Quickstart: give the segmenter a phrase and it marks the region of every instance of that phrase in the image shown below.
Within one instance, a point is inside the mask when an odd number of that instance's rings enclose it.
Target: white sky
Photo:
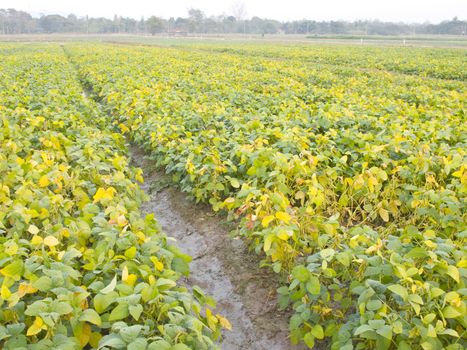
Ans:
[[[271,0],[243,0],[247,13],[247,17],[257,16],[282,20],[290,20],[297,19],[332,20],[379,19],[385,21],[421,22],[428,21],[435,23],[457,16],[461,19],[467,19],[467,0],[386,0],[382,1],[374,0],[285,0],[281,1]],[[167,18],[171,17],[186,16],[188,8],[200,8],[206,15],[231,14],[233,5],[239,1],[231,0],[169,0],[165,1],[151,0],[112,0],[108,1],[96,0],[0,0],[0,8],[13,8],[26,11],[35,15],[56,13],[64,15],[71,13],[81,16],[88,15],[92,17],[100,16],[112,18],[115,14],[126,17],[140,18],[154,15]]]

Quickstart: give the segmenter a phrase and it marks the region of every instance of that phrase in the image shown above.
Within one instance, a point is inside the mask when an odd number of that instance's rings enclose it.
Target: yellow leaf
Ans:
[[[136,180],[141,183],[144,183],[144,179],[142,175],[143,173],[144,172],[140,169],[139,168],[136,172],[135,177]]]
[[[120,130],[121,128],[122,133],[126,133],[127,132],[131,130],[127,127],[127,126],[123,124],[119,124]]]
[[[25,283],[21,283],[18,288],[18,295],[20,298],[27,294],[31,294],[36,292],[38,290],[31,285],[32,284]]]
[[[228,330],[232,330],[232,327],[229,321],[225,318],[218,314],[216,314],[217,319],[218,318],[220,325],[224,328]]]
[[[271,248],[271,246],[275,237],[273,233],[269,234],[265,237],[263,249],[266,254]]]
[[[43,240],[41,236],[37,235],[35,235],[31,240],[31,244],[34,245],[38,245],[42,244]]]
[[[213,330],[215,330],[217,328],[217,324],[219,321],[216,317],[212,315],[212,313],[210,309],[206,309],[206,317],[209,328],[210,328]]]
[[[291,218],[289,214],[285,212],[277,212],[275,215],[276,218],[288,224],[290,222]]]
[[[5,243],[4,246],[5,250],[4,251],[10,256],[12,256],[16,254],[18,250],[18,245],[14,242],[10,241],[9,244]]]
[[[128,279],[128,275],[129,275],[127,266],[124,266],[123,270],[122,271],[122,281],[124,281],[124,282]]]
[[[125,217],[124,215],[120,215],[119,217],[118,215],[117,222],[120,227],[123,227],[128,224],[128,222]]]
[[[35,235],[39,232],[39,228],[38,227],[34,225],[30,225],[28,228],[28,232],[34,235]]]
[[[142,231],[138,231],[134,234],[138,237],[139,242],[141,243],[145,242],[146,238],[146,237]]]
[[[61,230],[61,233],[63,237],[69,237],[70,235],[70,231],[67,229],[65,228]]]
[[[277,234],[277,237],[280,239],[285,241],[289,239],[288,238],[292,236],[294,234],[291,231],[283,229],[280,229]]]
[[[132,246],[133,247],[128,248],[125,252],[124,254],[127,259],[133,259],[135,257],[136,253],[137,252],[136,247]]]
[[[27,332],[27,336],[32,336],[37,334],[43,329],[47,329],[47,327],[44,323],[42,319],[40,317],[36,317],[35,320],[32,325],[28,328]]]
[[[44,238],[44,243],[46,246],[53,247],[58,245],[59,243],[59,241],[53,236],[50,235]]]
[[[9,289],[4,285],[3,284],[0,290],[0,295],[3,300],[8,300],[11,295],[11,293]]]
[[[50,182],[47,176],[45,175],[44,175],[40,178],[39,182],[39,186],[42,187],[47,187],[50,183]]]
[[[102,337],[102,335],[101,334],[96,332],[92,332],[90,336],[89,343],[93,348],[97,348],[100,340]]]
[[[88,323],[84,322],[80,322],[73,328],[73,332],[75,336],[78,340],[82,349],[83,348],[89,343],[91,336],[91,327]]]
[[[154,264],[156,270],[161,271],[163,270],[164,266],[162,262],[156,257],[155,256],[151,256],[151,260]]]
[[[272,221],[276,218],[274,216],[270,215],[265,217],[264,217],[261,222],[263,227],[268,227],[271,221]]]
[[[110,187],[106,189],[102,188],[99,188],[93,198],[94,199],[94,203],[101,202],[113,199],[114,195],[116,192],[115,188],[111,187]]]
[[[125,282],[124,280],[124,283],[128,284],[126,285],[134,286],[137,280],[137,276],[134,274],[129,274]]]
[[[389,213],[386,209],[382,208],[379,209],[379,213],[380,217],[384,220],[382,221],[388,222],[389,220]]]

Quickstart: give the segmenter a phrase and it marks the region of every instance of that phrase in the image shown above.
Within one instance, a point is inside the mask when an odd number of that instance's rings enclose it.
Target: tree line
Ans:
[[[105,18],[79,17],[73,14],[67,16],[55,15],[42,15],[37,18],[26,12],[13,9],[0,9],[0,34],[53,33],[85,33],[102,34],[107,33],[154,34],[184,35],[193,33],[200,34],[221,34],[232,33],[255,34],[299,34],[322,35],[330,34],[335,35],[399,35],[432,34],[467,35],[467,21],[454,18],[437,24],[425,23],[418,23],[412,24],[404,23],[384,22],[376,20],[340,21],[322,21],[306,20],[288,21],[284,22],[256,17],[248,19],[233,15],[207,16],[199,9],[189,9],[187,17],[182,17],[166,19],[155,16],[138,20],[131,18],[116,16],[112,19]]]

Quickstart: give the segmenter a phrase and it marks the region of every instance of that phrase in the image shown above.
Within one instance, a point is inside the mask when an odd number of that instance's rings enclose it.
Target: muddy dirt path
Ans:
[[[165,175],[155,170],[150,161],[144,155],[144,151],[133,144],[130,149],[133,164],[143,169],[145,181],[142,187],[150,196],[150,200],[143,205],[143,211],[147,213],[155,213],[156,218],[167,235],[177,239],[177,245],[184,252],[192,256],[193,260],[190,266],[191,274],[186,282],[188,286],[197,285],[217,301],[216,312],[228,318],[232,325],[232,331],[225,331],[222,349],[231,350],[270,350],[301,349],[303,348],[291,345],[288,338],[288,322],[289,314],[277,311],[276,296],[276,276],[264,269],[259,269],[259,260],[245,245],[240,239],[234,239],[229,236],[229,229],[207,206],[199,205],[188,199],[186,195],[173,187],[167,187],[157,191],[151,190],[164,180]]]

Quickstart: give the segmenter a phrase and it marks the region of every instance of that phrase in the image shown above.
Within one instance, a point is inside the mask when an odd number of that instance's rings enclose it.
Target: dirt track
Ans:
[[[220,313],[230,320],[233,330],[224,332],[223,350],[271,350],[302,349],[290,344],[288,337],[288,314],[277,311],[276,297],[277,277],[266,270],[259,268],[259,261],[253,252],[248,252],[247,247],[240,239],[234,239],[229,236],[229,230],[221,218],[215,216],[208,207],[196,204],[187,198],[185,194],[170,186],[160,189],[160,184],[163,184],[165,175],[155,170],[148,159],[144,157],[144,152],[134,145],[130,149],[133,163],[143,169],[145,182],[142,186],[151,199],[142,206],[145,213],[154,213],[164,232],[177,240],[177,245],[183,252],[192,256],[193,260],[190,265],[191,275],[186,281],[187,286],[197,285],[217,301],[216,313]]]

